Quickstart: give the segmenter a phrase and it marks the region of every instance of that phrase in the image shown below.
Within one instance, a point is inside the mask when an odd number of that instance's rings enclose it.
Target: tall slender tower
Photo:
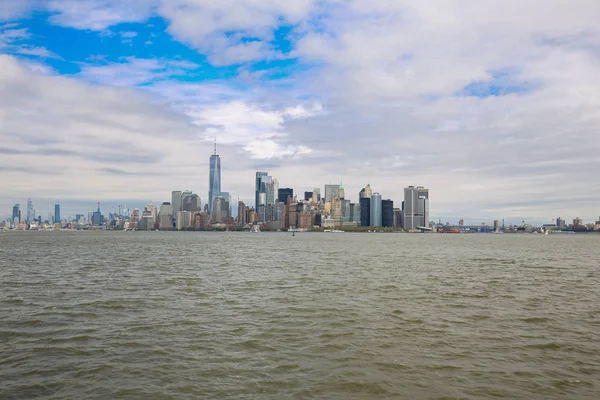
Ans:
[[[34,213],[35,215],[31,198],[29,198],[27,202],[27,211],[26,220],[27,224],[30,224],[33,220],[35,218]]]
[[[215,140],[214,147],[214,152],[210,158],[209,183],[209,210],[212,214],[213,208],[213,203],[215,198],[221,191],[221,160],[217,152],[216,138]]]

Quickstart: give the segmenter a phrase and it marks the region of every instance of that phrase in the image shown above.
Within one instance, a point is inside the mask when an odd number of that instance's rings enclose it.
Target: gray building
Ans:
[[[35,214],[31,198],[29,198],[27,202],[27,209],[26,220],[27,224],[29,224],[34,221],[35,216],[33,215]]]
[[[350,221],[358,223],[360,226],[361,216],[360,207],[360,203],[350,203]]]
[[[201,211],[201,202],[200,197],[196,194],[190,192],[183,195],[182,200],[181,211],[187,211],[192,212]],[[176,213],[176,210],[174,206],[174,213]]]
[[[172,191],[172,199],[171,204],[175,213],[182,210],[182,207],[183,195],[181,191]]]
[[[371,226],[382,226],[382,196],[378,193],[373,193],[371,197],[370,212],[370,218]]]
[[[54,218],[54,222],[55,224],[59,224],[61,221],[60,206],[61,205],[57,204],[55,206]]]
[[[429,224],[429,190],[421,186],[416,187],[414,186],[410,186],[404,189],[403,220],[403,226],[405,229],[412,230],[417,229],[417,227],[427,227]]]
[[[343,199],[342,201],[341,199],[342,207],[342,218],[343,222],[351,222],[352,218],[351,217],[351,208],[350,210],[351,201],[348,199]]]
[[[159,229],[164,230],[169,230],[173,229],[173,205],[169,202],[163,202],[160,208],[159,215]]]
[[[224,219],[228,216],[228,204],[226,200],[221,194],[214,198],[213,211],[211,214],[211,223],[222,223]]]
[[[333,197],[338,195],[339,189],[339,185],[337,184],[326,184],[325,187],[325,202],[331,202]]]

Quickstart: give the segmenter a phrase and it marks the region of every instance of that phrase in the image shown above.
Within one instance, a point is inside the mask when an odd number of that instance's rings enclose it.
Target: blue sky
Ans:
[[[208,188],[208,159],[215,136],[223,158],[223,188],[252,205],[254,171],[265,168],[284,185],[300,192],[343,180],[352,200],[367,182],[385,197],[401,203],[403,186],[418,184],[431,188],[431,212],[435,219],[489,221],[495,219],[548,221],[555,217],[597,219],[600,190],[597,183],[600,110],[600,31],[595,17],[600,11],[598,1],[581,0],[571,5],[559,0],[520,2],[494,0],[467,6],[460,0],[431,1],[424,5],[409,1],[224,0],[217,2],[205,0],[22,0],[5,2],[0,9],[0,185],[0,216],[8,214],[13,203],[24,204],[29,196],[43,215],[58,201],[67,205],[63,214],[85,211],[96,203],[139,205],[167,200],[171,190],[192,189],[205,201]]]

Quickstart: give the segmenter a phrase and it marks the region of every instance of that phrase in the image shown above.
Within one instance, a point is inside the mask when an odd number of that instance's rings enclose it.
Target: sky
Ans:
[[[205,204],[208,192],[208,164],[215,137],[222,160],[222,188],[253,206],[255,172],[264,170],[297,193],[343,181],[347,197],[357,202],[359,190],[367,184],[400,207],[404,186],[421,185],[430,189],[430,210],[433,220],[478,222],[494,220],[551,222],[556,217],[597,220],[600,212],[600,3],[596,0],[433,0],[425,2],[392,0],[5,0],[0,2],[0,217],[9,216],[15,202],[25,209],[28,196],[44,219],[58,202],[64,215],[86,212],[100,201],[105,212],[124,204],[131,208],[170,200],[171,190],[194,190]]]

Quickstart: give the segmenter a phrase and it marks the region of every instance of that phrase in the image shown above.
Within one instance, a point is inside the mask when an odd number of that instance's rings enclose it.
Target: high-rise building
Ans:
[[[27,224],[29,224],[33,222],[35,217],[35,214],[31,198],[29,198],[27,202],[27,209],[26,220]]]
[[[260,196],[262,185],[263,179],[266,180],[268,176],[268,172],[264,171],[258,171],[257,173],[256,171],[255,186],[255,204],[254,206],[256,210],[260,204]]]
[[[395,208],[393,209],[394,217],[394,228],[402,228],[402,213],[400,208]]]
[[[94,212],[93,212],[91,220],[92,225],[98,226],[102,225],[103,221],[103,217],[101,213],[102,212],[96,211]]]
[[[248,221],[248,214],[249,210],[248,209],[243,201],[239,201],[238,204],[238,217],[237,215],[238,221],[238,226],[244,226]]]
[[[176,229],[181,230],[192,227],[192,212],[188,211],[179,211],[177,212],[176,223]]]
[[[351,202],[349,199],[345,199],[341,198],[342,216],[343,221],[346,222],[350,222],[351,220],[351,212],[350,208]]]
[[[312,202],[314,204],[318,204],[320,200],[320,196],[316,189],[314,189],[312,193],[311,203]]]
[[[583,225],[583,222],[581,218],[577,217],[578,218],[573,219],[573,226],[578,227]]]
[[[183,199],[183,195],[182,191],[172,191],[171,205],[173,206],[174,213],[176,213],[179,211],[183,210],[182,205]]]
[[[499,230],[499,220],[494,220],[493,224],[493,228],[495,232],[498,232]]]
[[[213,202],[216,197],[221,191],[221,159],[217,153],[216,142],[215,140],[214,152],[210,159],[209,182],[209,209],[212,214],[213,208]]]
[[[362,197],[359,199],[360,221],[360,225],[363,226],[367,226],[365,227],[371,226],[371,198],[369,197]]]
[[[204,229],[207,225],[207,218],[208,214],[205,212],[195,212],[193,215],[192,219],[193,219],[192,225],[194,229]]]
[[[338,191],[337,196],[341,199],[345,199],[345,190],[342,183],[341,182],[338,188]]]
[[[164,230],[169,230],[173,229],[173,205],[169,202],[163,202],[160,208],[159,217],[159,229]]]
[[[231,206],[231,197],[229,192],[222,192],[217,195],[224,198],[223,199],[225,200],[225,210],[226,214],[225,217],[230,217],[232,213]]]
[[[566,227],[566,221],[560,217],[559,216],[556,220],[556,224],[558,228],[562,228]]]
[[[134,224],[137,224],[140,220],[140,211],[138,208],[134,208],[132,213],[131,215],[130,222]],[[134,226],[135,228],[135,225]]]
[[[13,206],[12,217],[13,223],[15,220],[17,224],[20,223],[21,219],[21,217],[20,204],[16,204]]]
[[[360,224],[361,219],[360,210],[360,204],[358,203],[350,203],[350,222],[355,222],[359,224]]]
[[[382,212],[382,226],[385,227],[394,227],[394,212],[393,201],[388,199],[389,200],[382,200],[381,206]]]
[[[190,192],[182,196],[182,200],[181,211],[187,211],[192,212],[201,211],[201,202],[200,197],[196,194]],[[174,209],[175,211],[175,206]]]
[[[371,197],[370,218],[371,222],[371,226],[382,226],[382,196],[378,193],[373,193]]]
[[[154,224],[157,222],[157,207],[152,204],[148,204],[150,205],[146,205],[144,211],[145,215],[142,216],[145,216],[148,220],[150,225],[148,229],[153,229]]]
[[[325,202],[331,202],[334,196],[337,196],[339,191],[339,185],[333,184],[326,184],[325,187]]]
[[[304,194],[304,200],[307,201],[311,201],[313,196],[313,192],[309,191],[305,191]]]
[[[278,202],[282,202],[287,205],[288,203],[288,196],[292,198],[292,200],[294,196],[292,188],[280,188],[278,191]]]
[[[219,195],[215,197],[213,206],[214,208],[211,214],[211,222],[216,223],[222,223],[228,215],[227,214],[228,208],[226,199],[223,196]]]
[[[60,205],[58,204],[56,204],[55,207],[54,218],[54,222],[55,224],[59,224],[61,221],[60,209]]]
[[[331,206],[331,218],[335,227],[343,225],[342,204],[343,204],[341,199],[336,196],[335,195],[332,199]]]
[[[372,190],[369,184],[359,192],[359,198],[371,198],[372,194]]]
[[[410,186],[404,189],[404,229],[414,230],[418,227],[427,227],[429,224],[429,190],[420,186],[418,187]]]
[[[265,202],[265,206],[272,206],[278,203],[279,183],[277,179],[271,179],[271,180],[264,182]]]

